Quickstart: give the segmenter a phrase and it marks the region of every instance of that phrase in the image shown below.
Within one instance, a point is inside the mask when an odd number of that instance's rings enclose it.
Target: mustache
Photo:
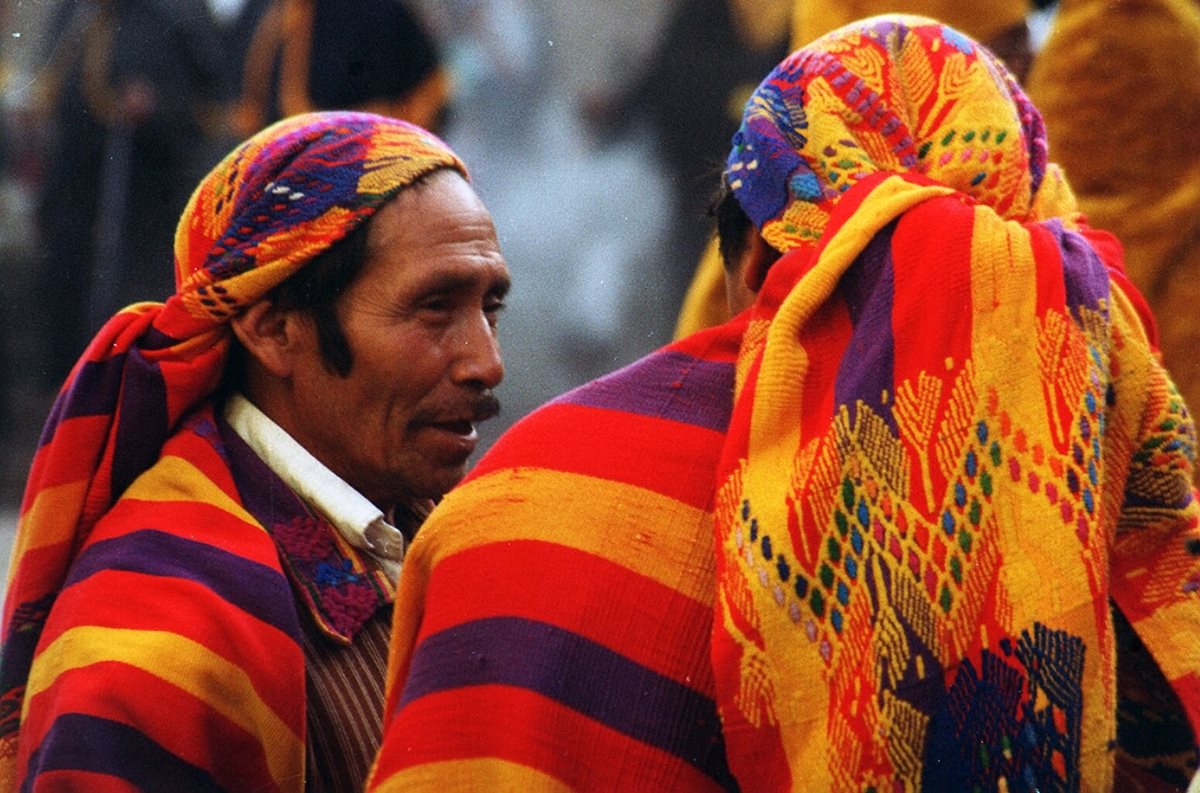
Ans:
[[[498,398],[490,390],[481,394],[472,404],[471,417],[472,422],[482,422],[495,417],[499,415],[501,411],[501,404]]]

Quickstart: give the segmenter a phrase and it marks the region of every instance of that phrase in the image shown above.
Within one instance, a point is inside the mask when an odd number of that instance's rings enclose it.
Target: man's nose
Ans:
[[[464,332],[458,357],[455,363],[454,376],[458,382],[479,384],[488,389],[497,387],[504,378],[504,367],[496,331],[485,315],[481,314]]]

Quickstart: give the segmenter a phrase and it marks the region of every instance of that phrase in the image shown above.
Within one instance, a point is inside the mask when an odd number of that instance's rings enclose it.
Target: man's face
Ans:
[[[495,414],[497,407],[490,391],[501,382],[504,372],[496,336],[497,318],[510,282],[490,217],[471,187],[459,174],[445,170],[404,191],[375,213],[368,231],[365,267],[336,305],[353,360],[349,375],[340,377],[325,366],[318,351],[315,328],[308,322],[306,348],[293,372],[291,419],[286,427],[313,455],[383,509],[405,498],[439,498],[463,477],[467,460],[479,441],[474,424]]]

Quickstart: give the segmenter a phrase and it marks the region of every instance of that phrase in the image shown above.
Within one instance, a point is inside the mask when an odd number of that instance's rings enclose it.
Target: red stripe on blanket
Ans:
[[[549,623],[590,639],[660,674],[676,680],[712,698],[715,692],[708,662],[711,604],[701,603],[612,562],[572,548],[536,541],[520,541],[474,547],[441,561],[429,588],[419,641],[446,628],[489,617],[512,616]],[[542,588],[556,593],[554,598],[539,597]]]
[[[404,769],[428,763],[492,756],[540,770],[576,787],[585,781],[589,789],[631,791],[687,790],[692,791],[721,790],[715,781],[689,764],[665,752],[636,741],[526,689],[505,686],[486,685],[424,696],[406,706],[390,726],[385,741],[392,748],[382,754],[375,778],[382,780]],[[552,749],[561,745],[560,735],[571,735],[575,751],[565,755]],[[418,752],[404,740],[406,735],[422,735]],[[503,780],[492,780],[498,788]]]
[[[501,439],[472,475],[473,479],[500,468],[521,467],[529,460],[538,460],[539,467],[593,476],[655,491],[699,509],[705,508],[711,499],[713,470],[724,437],[721,433],[677,422],[647,418],[623,412],[572,405],[559,404],[545,407],[522,425],[522,431]],[[563,435],[573,438],[578,443],[562,444]],[[662,448],[674,449],[674,453],[668,457],[661,452]],[[654,466],[646,466],[647,460],[653,460]]]

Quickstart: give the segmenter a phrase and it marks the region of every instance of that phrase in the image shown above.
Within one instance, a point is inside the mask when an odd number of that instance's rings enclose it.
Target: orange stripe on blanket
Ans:
[[[502,780],[513,791],[538,791],[542,793],[570,793],[571,787],[549,775],[524,765],[496,758],[480,758],[428,763],[404,769],[369,786],[369,790],[379,793],[398,793],[415,790],[435,790],[444,793],[476,793],[481,780]]]
[[[599,556],[678,591],[684,596],[708,604],[713,597],[708,581],[681,579],[679,570],[705,570],[712,567],[711,514],[655,492],[604,479],[537,468],[497,471],[450,492],[443,503],[456,505],[455,509],[436,509],[417,536],[406,561],[407,566],[417,565],[430,569],[440,560],[479,545],[527,539],[552,542]],[[706,538],[691,545],[678,542],[679,535]],[[578,529],[573,527],[603,527],[604,531]],[[546,504],[555,504],[553,511],[546,510]]]

